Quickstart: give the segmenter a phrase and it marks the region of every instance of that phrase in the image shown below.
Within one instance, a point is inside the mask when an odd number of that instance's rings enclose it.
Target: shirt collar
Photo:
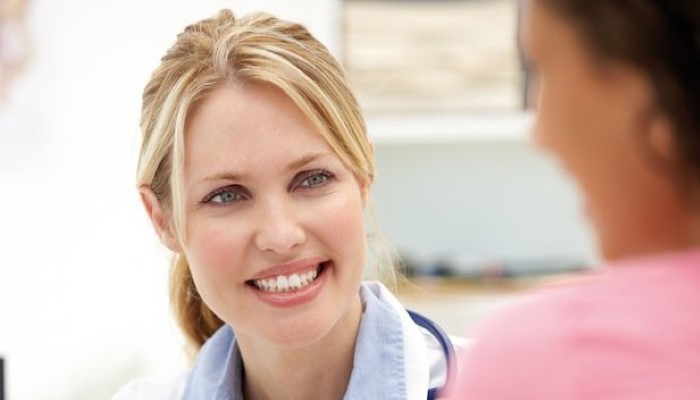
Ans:
[[[229,325],[224,325],[216,331],[214,335],[208,339],[199,352],[181,400],[217,399],[224,400],[243,400],[242,389],[242,359],[232,330]]]
[[[404,359],[404,339],[401,319],[393,306],[379,296],[379,286],[370,286],[365,284],[361,288],[361,295],[365,306],[356,343],[354,362],[349,384],[344,399],[348,400],[355,399],[406,399],[406,393]]]

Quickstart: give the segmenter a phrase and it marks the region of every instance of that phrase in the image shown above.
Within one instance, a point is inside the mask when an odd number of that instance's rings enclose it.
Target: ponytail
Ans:
[[[170,294],[171,304],[177,323],[184,333],[186,338],[188,347],[196,353],[208,338],[225,323],[206,306],[197,290],[186,258],[182,255],[176,255],[173,260],[170,281]]]

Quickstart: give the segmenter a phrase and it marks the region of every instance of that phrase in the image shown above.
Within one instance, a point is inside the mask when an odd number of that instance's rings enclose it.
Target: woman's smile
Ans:
[[[265,303],[277,307],[292,307],[302,305],[311,302],[316,299],[323,290],[327,281],[328,272],[332,267],[332,261],[312,265],[311,267],[301,271],[288,274],[281,274],[259,279],[251,280],[246,282],[256,296]]]
[[[290,292],[301,289],[308,286],[317,278],[320,267],[320,264],[307,271],[302,273],[295,273],[288,275],[278,275],[275,277],[250,281],[256,288],[265,292],[280,293]]]

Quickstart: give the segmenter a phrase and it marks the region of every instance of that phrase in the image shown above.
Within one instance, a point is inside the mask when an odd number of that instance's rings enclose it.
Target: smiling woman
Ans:
[[[335,58],[303,27],[259,12],[239,19],[226,9],[214,17],[191,25],[181,33],[144,90],[142,121],[143,140],[138,169],[138,184],[144,206],[162,242],[175,253],[171,281],[171,294],[177,319],[197,354],[193,369],[168,381],[139,380],[125,387],[115,398],[328,399],[423,399],[445,383],[447,361],[431,331],[419,326],[380,282],[362,282],[367,256],[364,212],[375,173],[373,156],[360,109]]]

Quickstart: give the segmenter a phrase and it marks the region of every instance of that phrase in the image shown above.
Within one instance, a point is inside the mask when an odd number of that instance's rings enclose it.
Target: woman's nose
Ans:
[[[260,207],[257,227],[255,239],[255,243],[258,248],[263,251],[268,251],[283,254],[288,253],[294,250],[306,240],[306,234],[298,219],[298,213],[294,205],[282,200],[272,200],[265,203],[263,207]]]

